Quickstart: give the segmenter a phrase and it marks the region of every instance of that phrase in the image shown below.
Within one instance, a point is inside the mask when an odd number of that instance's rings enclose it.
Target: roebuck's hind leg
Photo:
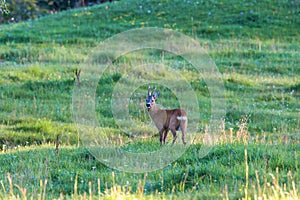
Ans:
[[[182,141],[184,145],[186,144],[185,135],[186,137],[187,129],[187,120],[187,119],[180,122],[180,126],[182,134]]]
[[[172,135],[173,133],[173,137],[172,146],[174,144],[177,138],[177,134],[175,129],[171,129]]]

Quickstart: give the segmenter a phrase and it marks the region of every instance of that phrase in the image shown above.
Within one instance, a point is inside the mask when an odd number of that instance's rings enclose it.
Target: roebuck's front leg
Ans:
[[[170,130],[166,129],[165,128],[163,135],[163,141],[164,145],[166,142],[166,138],[168,134],[168,131]]]
[[[162,147],[162,143],[164,138],[164,129],[162,129],[159,131],[160,139],[160,144]]]

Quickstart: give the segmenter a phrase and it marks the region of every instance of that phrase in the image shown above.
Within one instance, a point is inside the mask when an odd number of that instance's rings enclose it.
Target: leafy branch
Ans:
[[[9,13],[9,9],[7,7],[6,0],[0,0],[0,13],[3,13],[8,14]]]

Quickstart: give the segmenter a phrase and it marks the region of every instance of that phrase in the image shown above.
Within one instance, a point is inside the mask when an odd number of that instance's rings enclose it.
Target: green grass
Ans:
[[[131,198],[161,199],[228,198],[232,199],[261,196],[266,198],[287,197],[299,198],[299,147],[300,76],[299,58],[300,54],[299,3],[295,1],[268,0],[256,1],[179,1],[157,0],[138,1],[128,0],[104,4],[93,7],[71,10],[25,22],[0,26],[0,150],[0,198],[5,199],[12,198],[26,189],[26,197],[38,198],[45,194],[46,199],[59,198],[60,194],[68,199],[84,199],[84,193],[95,199],[99,196],[109,199],[123,198],[127,195]],[[169,28],[198,39],[201,45],[215,62],[221,75],[226,94],[226,114],[221,132],[222,136],[213,150],[204,158],[199,157],[202,138],[211,115],[211,95],[204,80],[187,61],[170,53],[159,50],[143,50],[120,56],[105,72],[98,82],[96,107],[97,115],[104,134],[112,138],[120,136],[123,150],[141,153],[160,149],[158,137],[155,130],[142,124],[151,121],[144,106],[147,85],[142,85],[134,90],[128,105],[131,118],[139,125],[132,131],[137,135],[143,136],[141,140],[124,135],[112,118],[111,103],[111,94],[124,73],[138,64],[157,63],[171,67],[183,75],[196,93],[200,112],[198,132],[201,136],[181,157],[162,170],[146,174],[132,174],[109,169],[99,162],[82,146],[77,128],[73,123],[72,101],[75,73],[75,69],[80,68],[100,42],[118,33],[135,28],[143,27]],[[167,108],[173,108],[179,105],[178,99],[168,88],[158,85],[161,95],[157,102]],[[153,79],[158,79],[167,74],[167,69],[162,70],[158,73],[139,69],[132,72],[137,76],[147,75]],[[61,143],[59,154],[54,150],[57,134]],[[245,148],[247,152],[247,162],[245,162]],[[124,79],[130,85],[130,80]],[[47,183],[44,190],[45,179]]]
[[[98,178],[101,182],[100,189],[101,193],[115,185],[125,186],[130,185],[132,194],[138,193],[139,181],[143,181],[143,191],[145,195],[157,192],[176,195],[186,191],[198,191],[200,195],[221,198],[225,198],[224,194],[218,193],[227,185],[229,194],[231,198],[241,198],[244,192],[239,189],[244,189],[246,180],[245,172],[246,168],[244,149],[247,149],[247,161],[249,166],[248,177],[250,184],[256,184],[257,180],[256,173],[259,173],[259,180],[263,187],[268,182],[272,182],[272,173],[278,180],[278,184],[281,188],[285,183],[287,191],[293,190],[292,182],[288,176],[289,171],[295,172],[292,174],[293,180],[298,180],[297,169],[298,171],[297,158],[299,150],[299,144],[282,145],[280,144],[273,145],[265,143],[259,143],[246,145],[237,143],[231,144],[218,145],[204,158],[200,158],[200,153],[201,145],[192,145],[185,154],[162,170],[154,172],[142,174],[136,174],[128,173],[112,170],[106,167],[98,161],[84,148],[77,148],[63,147],[58,153],[50,146],[42,148],[38,147],[29,147],[9,153],[4,154],[0,157],[2,165],[1,172],[10,172],[14,184],[22,188],[26,188],[28,193],[34,196],[38,195],[40,191],[40,180],[47,180],[48,185],[45,191],[49,198],[57,197],[61,193],[67,196],[73,195],[75,181],[77,181],[77,192],[81,194],[88,191],[89,186],[89,182],[93,183],[92,189],[94,194],[98,192]],[[0,178],[5,186],[9,185],[6,173],[2,173]],[[137,145],[132,145],[128,148],[133,149],[140,148],[141,143]],[[17,194],[21,192],[14,186],[14,193]],[[249,191],[251,195],[256,191],[249,187]]]

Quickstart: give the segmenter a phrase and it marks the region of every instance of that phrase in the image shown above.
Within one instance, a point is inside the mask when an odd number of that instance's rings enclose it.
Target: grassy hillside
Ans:
[[[94,199],[101,192],[104,198],[116,198],[129,191],[134,197],[155,198],[191,198],[195,195],[204,198],[240,198],[245,197],[286,195],[292,197],[299,196],[299,189],[293,183],[299,186],[300,116],[300,28],[300,4],[296,1],[246,1],[180,1],[157,0],[138,1],[128,0],[104,4],[98,6],[66,11],[31,21],[0,26],[0,140],[2,152],[0,156],[1,163],[0,174],[0,197],[7,198],[12,195],[11,186],[20,195],[25,187],[28,197],[46,194],[48,198],[58,197],[60,193],[69,198],[93,191]],[[119,172],[106,167],[94,159],[81,145],[78,131],[74,125],[71,106],[75,75],[74,71],[82,66],[85,60],[99,43],[116,34],[130,29],[144,27],[155,27],[172,29],[198,39],[208,54],[215,62],[221,74],[226,93],[226,113],[222,135],[215,148],[203,159],[199,156],[202,143],[200,139],[194,144],[177,160],[162,170],[142,175]],[[132,65],[131,61],[133,57],[138,60],[175,65],[176,70],[186,76],[192,88],[196,92],[201,113],[199,135],[203,134],[210,118],[211,106],[210,94],[202,77],[190,70],[181,67],[188,65],[185,61],[162,51],[154,51],[150,50],[124,56],[115,62],[115,67],[123,69]],[[98,100],[96,108],[98,118],[107,134],[119,134],[120,130],[112,118],[110,102],[113,89],[122,76],[122,72],[111,68],[100,78],[97,90]],[[144,104],[145,86],[137,89],[131,97],[130,112],[134,119],[144,121],[149,119],[145,108],[137,105]],[[124,144],[122,148],[128,151],[145,152],[160,148],[157,136],[144,140],[134,140]],[[162,95],[159,102],[163,105],[173,107],[178,103],[171,91],[161,86]],[[53,147],[58,134],[62,148],[58,154]],[[137,132],[145,132],[150,131],[141,126]],[[15,185],[10,185],[11,177]],[[125,134],[122,139],[127,140]]]
[[[21,135],[31,142],[35,140],[41,141],[40,134],[31,139],[31,134],[21,134],[24,132],[43,133],[45,140],[51,140],[56,131],[64,133],[65,129],[53,130],[58,122],[72,134],[75,130],[63,123],[71,123],[72,119],[70,110],[71,92],[73,86],[74,72],[91,52],[98,42],[115,34],[129,29],[150,26],[171,28],[200,39],[203,46],[215,62],[223,76],[223,80],[227,93],[227,115],[225,121],[227,129],[231,128],[238,129],[238,122],[243,116],[247,116],[249,129],[254,135],[266,132],[276,134],[281,134],[295,135],[299,129],[299,49],[298,8],[298,4],[278,2],[272,5],[267,1],[263,1],[256,4],[221,1],[208,3],[188,1],[173,3],[166,1],[125,1],[83,9],[67,11],[33,21],[16,24],[1,26],[0,43],[1,74],[0,78],[2,99],[0,118],[4,126],[3,141],[12,141],[16,138],[9,135]],[[100,92],[104,90],[111,91],[112,84],[119,75],[109,75],[104,78]],[[200,94],[199,103],[206,119],[209,114],[209,99]],[[205,84],[200,77],[192,77],[190,81],[194,89],[200,93]],[[180,10],[187,10],[183,15]],[[208,93],[204,90],[202,94]]]

